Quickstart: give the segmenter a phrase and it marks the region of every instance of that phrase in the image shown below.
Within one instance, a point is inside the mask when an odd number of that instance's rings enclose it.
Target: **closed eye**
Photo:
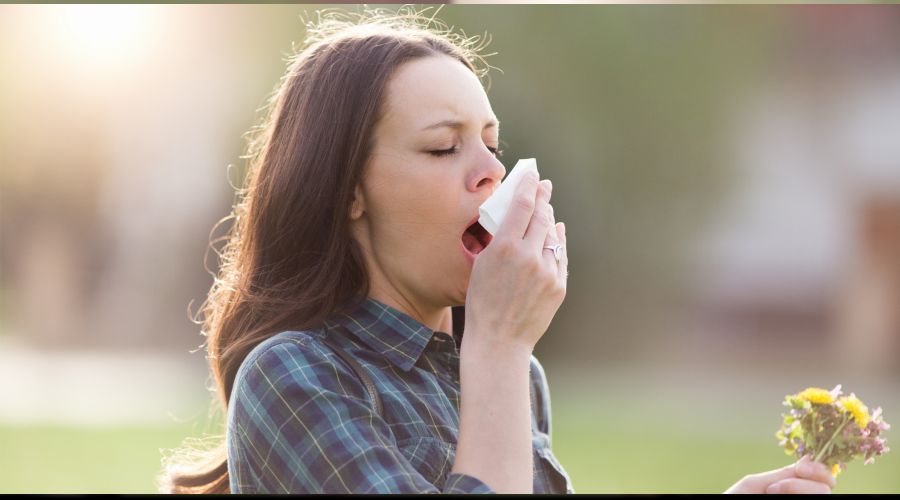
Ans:
[[[427,152],[433,156],[438,157],[448,156],[458,152],[458,148],[455,146],[449,149],[437,150],[431,150]],[[496,147],[487,146],[487,149],[496,157],[501,157],[503,154],[503,150],[501,150]]]
[[[427,152],[436,157],[441,157],[451,155],[457,153],[457,149],[454,145],[454,147],[448,149],[440,150],[433,150]]]

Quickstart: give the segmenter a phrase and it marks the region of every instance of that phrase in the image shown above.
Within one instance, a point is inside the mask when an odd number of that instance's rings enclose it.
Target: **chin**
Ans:
[[[440,280],[445,287],[443,297],[448,301],[450,306],[453,307],[465,305],[469,283],[472,271],[472,266],[464,260],[462,262],[449,268],[445,268],[441,274],[444,278]]]
[[[469,282],[469,275],[470,271],[466,271],[464,276],[460,279],[454,280],[455,282],[450,292],[447,296],[451,307],[465,305]]]
[[[457,294],[453,297],[457,303],[454,303],[453,306],[458,306],[465,305],[466,301],[469,282],[469,276],[467,275],[462,285],[461,290],[457,292]]]
[[[454,288],[443,291],[442,295],[438,297],[435,297],[435,305],[439,307],[456,307],[465,305],[466,295],[466,290],[456,287],[452,287]]]

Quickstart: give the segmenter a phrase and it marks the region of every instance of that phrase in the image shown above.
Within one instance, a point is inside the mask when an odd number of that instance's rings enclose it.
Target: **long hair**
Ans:
[[[318,12],[316,22],[307,22],[307,39],[288,60],[288,69],[269,100],[264,119],[249,142],[247,173],[230,215],[216,224],[232,221],[219,255],[219,270],[200,312],[214,394],[213,405],[226,410],[238,368],[252,348],[282,330],[315,328],[334,312],[352,308],[368,294],[369,283],[361,249],[350,233],[350,211],[354,193],[372,149],[373,130],[382,113],[382,102],[388,80],[401,63],[437,54],[455,58],[481,78],[486,72],[480,52],[487,39],[454,34],[438,21],[415,12],[387,13],[373,9],[359,15],[330,10]],[[157,481],[161,491],[176,493],[229,493],[228,466],[224,438],[217,439],[217,446],[207,451],[188,445],[168,458]]]

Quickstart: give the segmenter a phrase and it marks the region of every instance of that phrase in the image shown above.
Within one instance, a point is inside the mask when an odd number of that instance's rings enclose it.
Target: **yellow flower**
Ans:
[[[852,392],[850,396],[841,398],[838,403],[844,410],[850,413],[859,428],[862,429],[866,427],[869,421],[868,409]]]
[[[808,388],[798,394],[798,397],[806,400],[812,403],[825,404],[829,404],[834,402],[834,399],[829,391],[819,388]]]
[[[831,469],[832,476],[836,478],[841,471],[840,465],[838,464],[834,464]]]

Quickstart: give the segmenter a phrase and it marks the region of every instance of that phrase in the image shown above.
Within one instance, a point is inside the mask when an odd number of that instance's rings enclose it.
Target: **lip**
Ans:
[[[467,260],[470,265],[474,264],[475,258],[476,260],[476,255],[472,253],[460,242],[460,248],[464,254]]]

